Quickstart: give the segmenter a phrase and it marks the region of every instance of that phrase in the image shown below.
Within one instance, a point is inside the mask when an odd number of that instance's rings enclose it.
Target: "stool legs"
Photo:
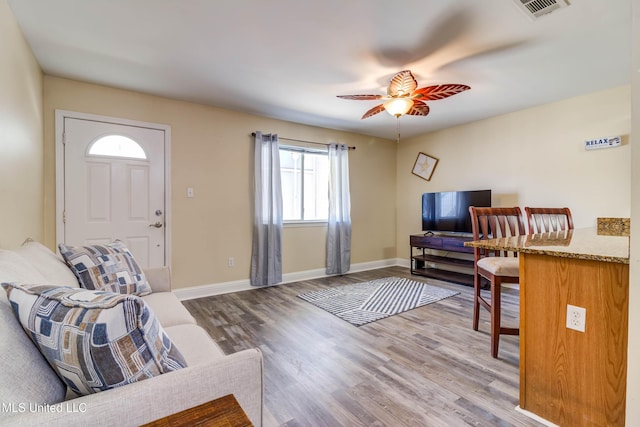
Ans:
[[[476,273],[474,276],[474,296],[473,319],[473,328],[476,332],[479,328],[480,301],[481,277]]]
[[[498,351],[501,328],[501,282],[491,281],[491,307],[490,311],[491,323],[491,353],[493,358],[498,358]]]
[[[498,358],[498,353],[500,334],[513,335],[519,335],[519,328],[505,327],[501,327],[501,291],[503,280],[507,283],[517,283],[517,278],[501,276],[492,276],[486,279],[490,282],[490,299],[489,301],[482,297],[480,293],[482,286],[482,275],[477,274],[474,279],[474,300],[473,329],[477,331],[479,328],[479,317],[480,307],[483,306],[490,312],[490,330],[491,354],[493,358]]]

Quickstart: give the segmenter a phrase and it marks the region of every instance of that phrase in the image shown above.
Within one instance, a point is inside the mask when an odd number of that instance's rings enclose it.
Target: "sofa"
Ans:
[[[168,267],[143,270],[152,292],[134,299],[138,302],[140,297],[154,315],[173,345],[183,357],[186,367],[102,391],[79,396],[71,390],[25,332],[19,315],[15,314],[15,304],[10,304],[4,289],[0,288],[0,373],[0,425],[85,426],[90,425],[141,425],[232,393],[253,424],[261,427],[263,418],[263,358],[258,348],[225,355],[204,329],[197,325],[195,320],[171,291],[171,279]],[[62,257],[41,244],[30,240],[14,250],[0,249],[0,283],[18,283],[63,286],[79,289],[79,280]]]

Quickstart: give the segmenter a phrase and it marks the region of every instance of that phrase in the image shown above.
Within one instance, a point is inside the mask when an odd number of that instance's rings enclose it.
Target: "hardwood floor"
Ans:
[[[263,353],[265,369],[265,426],[542,426],[514,410],[518,403],[518,382],[519,337],[501,336],[499,359],[493,359],[490,354],[489,317],[486,309],[481,312],[480,332],[472,330],[472,288],[411,275],[406,268],[392,267],[335,277],[318,279],[187,301],[183,303],[226,353],[259,346]],[[298,294],[337,285],[360,282],[390,276],[409,277],[459,291],[459,295],[359,327],[354,326],[298,298]],[[509,289],[503,296],[503,323],[517,324],[518,292]]]

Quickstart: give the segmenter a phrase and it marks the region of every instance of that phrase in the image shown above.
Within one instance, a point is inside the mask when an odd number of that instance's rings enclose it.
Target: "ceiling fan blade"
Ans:
[[[339,95],[338,98],[354,100],[374,100],[382,98],[382,95]]]
[[[362,117],[361,119],[365,119],[372,116],[377,114],[385,110],[384,106],[383,104],[379,104],[366,112]]]
[[[425,116],[429,114],[430,110],[429,106],[423,102],[421,101],[414,101],[414,104],[412,108],[406,113],[407,115],[420,116]]]
[[[446,84],[442,85],[438,85],[421,88],[416,90],[412,93],[411,97],[418,100],[438,100],[443,99],[448,97],[470,89],[470,87],[466,85],[456,84]]]
[[[393,97],[405,96],[410,94],[416,90],[417,86],[417,82],[414,77],[410,70],[404,70],[394,75],[389,84],[388,90],[388,94]]]
[[[495,45],[487,45],[469,46],[466,54],[458,59],[455,59],[440,66],[437,70],[447,71],[449,69],[453,69],[461,64],[465,64],[477,59],[489,59],[493,57],[498,57],[513,51],[519,51],[531,44],[532,41],[525,39],[511,41],[505,44]]]
[[[421,61],[425,61],[431,56],[441,51],[448,51],[450,45],[455,45],[461,41],[465,41],[471,26],[475,20],[471,11],[463,8],[457,8],[434,15],[421,35],[416,38],[412,38],[413,42],[391,45],[374,52],[374,56],[381,65],[387,68],[398,68]]]

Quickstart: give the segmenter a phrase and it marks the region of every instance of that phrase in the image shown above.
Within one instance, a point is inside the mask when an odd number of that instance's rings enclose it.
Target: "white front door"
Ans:
[[[70,245],[105,244],[117,239],[122,240],[132,252],[143,268],[166,266],[166,234],[165,219],[166,215],[165,180],[165,131],[160,129],[64,116],[63,121],[63,160],[64,176],[63,241]]]

